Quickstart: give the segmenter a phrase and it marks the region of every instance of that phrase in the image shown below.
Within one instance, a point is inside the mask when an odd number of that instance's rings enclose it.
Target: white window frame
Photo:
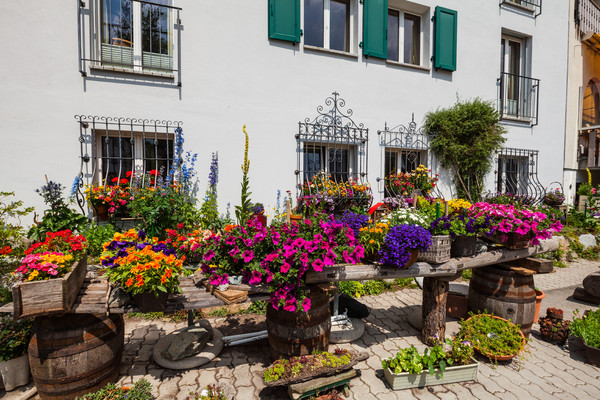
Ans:
[[[320,49],[332,52],[356,55],[358,50],[357,42],[358,34],[358,0],[350,0],[349,3],[350,8],[349,12],[348,29],[348,51],[342,51],[330,48],[330,20],[331,0],[323,0],[323,21],[324,25],[323,32],[323,47],[316,46],[304,43],[304,36],[303,39],[303,47],[310,49]],[[302,13],[301,18],[304,26],[304,9],[305,11],[304,0],[301,2],[302,6]]]
[[[104,3],[110,0],[91,0],[92,5],[95,9],[94,18],[95,34],[92,39],[94,42],[94,51],[96,55],[92,57],[96,61],[93,67],[100,68],[123,69],[121,70],[143,73],[155,73],[173,76],[173,71],[178,64],[179,53],[175,34],[177,13],[172,10],[169,11],[168,21],[169,31],[169,44],[171,52],[170,68],[162,69],[154,68],[151,66],[144,66],[143,58],[144,56],[142,38],[142,3],[139,1],[131,0],[132,14],[132,65],[126,63],[122,64],[111,63],[111,61],[103,59],[103,48],[105,44],[103,40],[103,27]],[[166,4],[173,7],[173,1],[171,0]]]
[[[501,38],[501,44],[500,49],[504,44],[504,51],[501,55],[500,72],[513,74],[523,77],[531,78],[531,39],[529,38],[507,33],[502,33]],[[529,107],[532,100],[532,95],[529,90],[529,87],[519,84],[517,103],[515,104],[513,99],[508,99],[508,89],[503,93],[504,97],[504,108],[501,112],[505,119],[512,119],[529,121],[530,117],[518,117],[516,111],[525,107]],[[511,71],[511,60],[512,62],[509,42],[518,43],[520,48],[518,64],[519,72]],[[504,85],[508,87],[508,82]],[[504,91],[504,87],[499,88]]]
[[[398,61],[388,59],[387,63],[399,64],[404,66],[430,68],[430,57],[431,25],[430,8],[423,5],[402,0],[389,0],[388,6],[388,10],[398,11],[399,15],[399,29],[397,33],[398,37]],[[418,64],[414,64],[404,61],[404,34],[405,14],[409,14],[420,18],[419,53],[420,59]]]

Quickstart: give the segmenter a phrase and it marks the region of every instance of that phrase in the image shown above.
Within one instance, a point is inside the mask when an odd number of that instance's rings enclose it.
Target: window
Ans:
[[[320,171],[331,178],[330,179],[337,183],[345,182],[354,171],[355,167],[348,162],[354,159],[354,151],[353,146],[335,147],[318,145],[306,143],[303,149],[304,181],[311,181]]]
[[[535,13],[534,18],[541,14],[542,4],[542,0],[501,0],[500,4],[503,5],[515,6],[518,8],[523,9]]]
[[[538,157],[539,151],[534,150],[511,148],[503,148],[497,153],[496,187],[496,191],[500,193],[510,193],[516,195],[526,195],[530,197],[534,200],[538,200],[545,194],[545,189],[538,180]]]
[[[531,64],[528,55],[528,50],[530,46],[527,39],[507,35],[503,35],[501,39],[501,59],[500,100],[502,119],[509,119],[527,121],[533,125],[537,125],[537,112],[539,80],[530,77],[530,68]]]
[[[101,33],[102,61],[111,64],[129,66],[134,64],[134,59],[141,58],[143,68],[153,70],[165,70],[169,71],[173,69],[173,25],[171,19],[171,9],[165,6],[169,6],[170,0],[155,0],[151,3],[132,0],[102,0]],[[134,39],[134,33],[139,30],[141,34],[141,43],[137,43]]]
[[[304,44],[306,45],[345,52],[355,52],[354,38],[355,36],[356,0],[304,0]]]
[[[422,30],[421,23],[421,17],[407,12],[390,9],[388,12],[388,59],[414,65],[421,65],[421,34]]]
[[[600,124],[598,108],[600,104],[600,100],[598,90],[594,82],[590,81],[586,87],[583,94],[582,107],[581,125],[583,128],[592,126],[596,126]]]
[[[175,142],[175,129],[181,125],[170,121],[159,122],[152,120],[138,120],[130,118],[88,117],[77,117],[81,127],[80,134],[81,151],[82,159],[86,165],[83,172],[89,183],[97,183],[105,180],[110,183],[114,178],[125,178],[128,172],[145,173],[156,169],[164,178],[169,172],[174,158]]]

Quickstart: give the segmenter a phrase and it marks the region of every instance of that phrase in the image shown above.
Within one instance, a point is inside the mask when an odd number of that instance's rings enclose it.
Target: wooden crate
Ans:
[[[58,314],[70,311],[84,282],[87,271],[87,255],[84,255],[78,262],[74,263],[70,270],[67,274],[60,278],[41,281],[21,282],[12,289],[14,309],[13,314],[14,319],[29,317],[33,317],[43,315]]]

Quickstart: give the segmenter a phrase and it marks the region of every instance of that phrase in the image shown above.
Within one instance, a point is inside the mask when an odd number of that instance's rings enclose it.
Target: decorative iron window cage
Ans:
[[[362,123],[357,124],[352,120],[353,109],[345,109],[345,99],[340,98],[338,92],[333,92],[332,96],[325,98],[325,107],[332,107],[327,111],[322,104],[317,107],[317,115],[314,119],[308,118],[299,122],[299,129],[296,135],[297,145],[297,170],[295,171],[298,197],[305,195],[322,195],[333,200],[337,210],[349,207],[353,205],[366,207],[370,204],[372,197],[370,188],[367,180],[368,166],[368,130]]]
[[[177,86],[181,86],[181,21],[180,16],[181,8],[144,0],[121,0],[116,2],[105,0],[78,0],[78,43],[79,71],[83,77],[87,77],[90,68],[158,76],[162,78],[176,79]]]
[[[429,138],[424,131],[424,127],[418,127],[414,120],[414,114],[412,114],[412,120],[406,125],[398,125],[390,129],[386,123],[383,131],[377,132],[379,138],[381,165],[380,175],[377,179],[379,192],[383,193],[384,197],[402,197],[412,194],[405,191],[398,185],[394,184],[394,178],[400,173],[406,173],[415,171],[419,165],[429,166]]]
[[[145,177],[150,171],[155,170],[154,176],[164,177],[168,176],[173,160],[175,151],[181,151],[176,148],[175,133],[182,125],[182,121],[176,121],[81,115],[75,115],[79,128],[80,158],[79,188],[77,200],[81,208],[85,202],[81,193],[84,185],[114,185],[129,177],[133,173]],[[130,188],[134,181],[130,179],[128,184]],[[154,179],[154,185],[158,184],[158,179]]]
[[[499,85],[499,108],[502,120],[524,121],[528,122],[533,126],[538,125],[539,93],[539,79],[502,72],[498,79]]]
[[[540,202],[543,198],[545,194],[545,189],[538,179],[538,159],[539,151],[526,149],[512,148],[502,148],[497,152],[494,160],[496,165],[495,176],[496,193],[508,193],[519,196],[527,196],[534,203]]]
[[[538,16],[542,13],[542,0],[500,0],[499,6],[506,5],[515,6],[529,11],[534,13],[534,18]]]

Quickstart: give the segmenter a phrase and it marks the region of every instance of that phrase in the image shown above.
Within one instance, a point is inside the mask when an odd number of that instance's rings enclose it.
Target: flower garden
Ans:
[[[39,190],[48,208],[27,232],[17,221],[34,210],[13,199],[14,193],[1,192],[0,264],[3,282],[1,297],[4,304],[28,302],[21,289],[32,283],[63,282],[62,297],[73,300],[61,310],[51,312],[41,304],[33,304],[36,321],[77,312],[71,310],[83,285],[85,270],[79,283],[69,280],[77,265],[89,265],[88,281],[106,282],[106,313],[110,314],[109,292],[123,292],[120,314],[136,311],[149,312],[165,311],[168,302],[184,294],[183,282],[194,282],[195,290],[205,290],[203,285],[225,292],[230,287],[263,288],[267,293],[267,326],[289,316],[313,328],[313,315],[325,315],[325,329],[331,329],[328,297],[346,288],[353,279],[339,278],[340,271],[351,277],[355,267],[371,267],[364,280],[391,277],[424,277],[422,341],[432,347],[421,354],[413,347],[404,348],[381,362],[391,388],[402,389],[402,374],[442,376],[453,366],[473,366],[476,351],[496,363],[502,356],[513,357],[523,351],[526,341],[514,317],[512,322],[483,313],[471,315],[455,338],[446,340],[445,325],[431,322],[446,316],[446,300],[430,296],[432,288],[448,287],[438,275],[451,276],[483,266],[548,252],[560,259],[559,247],[552,237],[564,231],[568,236],[583,230],[598,231],[596,216],[600,192],[591,186],[585,192],[588,197],[583,211],[559,209],[561,189],[551,189],[542,202],[508,194],[493,194],[472,203],[465,198],[445,199],[435,193],[438,177],[421,164],[414,172],[392,174],[385,178],[387,197],[373,205],[372,187],[353,178],[345,182],[334,181],[324,170],[299,187],[297,199],[288,192],[282,209],[279,193],[270,219],[266,220],[264,206],[251,200],[248,153],[249,137],[244,128],[246,141],[241,196],[234,215],[220,213],[217,201],[218,159],[214,154],[209,166],[208,185],[203,201],[197,200],[196,156],[181,152],[168,171],[129,171],[108,181],[85,184],[77,177],[69,200],[65,198],[62,185],[50,181]],[[301,337],[310,342],[309,346],[286,346],[288,353],[264,371],[264,381],[290,384],[298,374],[307,382],[330,370],[340,375],[354,355],[339,349],[329,354],[329,331],[323,337]],[[26,317],[16,321],[4,317],[1,328],[0,361],[7,361],[27,355],[26,343],[42,333]],[[115,386],[93,385],[78,393],[84,399],[153,398],[147,381],[126,391]],[[594,335],[589,333],[596,314],[591,313],[570,325],[587,346],[598,347]],[[228,398],[218,385],[202,386],[188,398],[205,399]],[[88,212],[85,216],[75,211],[72,201],[83,186]],[[35,383],[54,378],[60,387],[60,377],[44,376],[32,366]],[[123,229],[117,222],[123,217],[133,218],[135,229]],[[498,347],[499,341],[484,342],[492,335],[505,341]],[[40,398],[52,398],[39,387]],[[300,339],[290,332],[289,342]],[[526,301],[535,302],[535,294]],[[118,371],[119,354],[114,367]],[[334,270],[339,275],[325,275]],[[521,322],[527,323],[528,313]]]

